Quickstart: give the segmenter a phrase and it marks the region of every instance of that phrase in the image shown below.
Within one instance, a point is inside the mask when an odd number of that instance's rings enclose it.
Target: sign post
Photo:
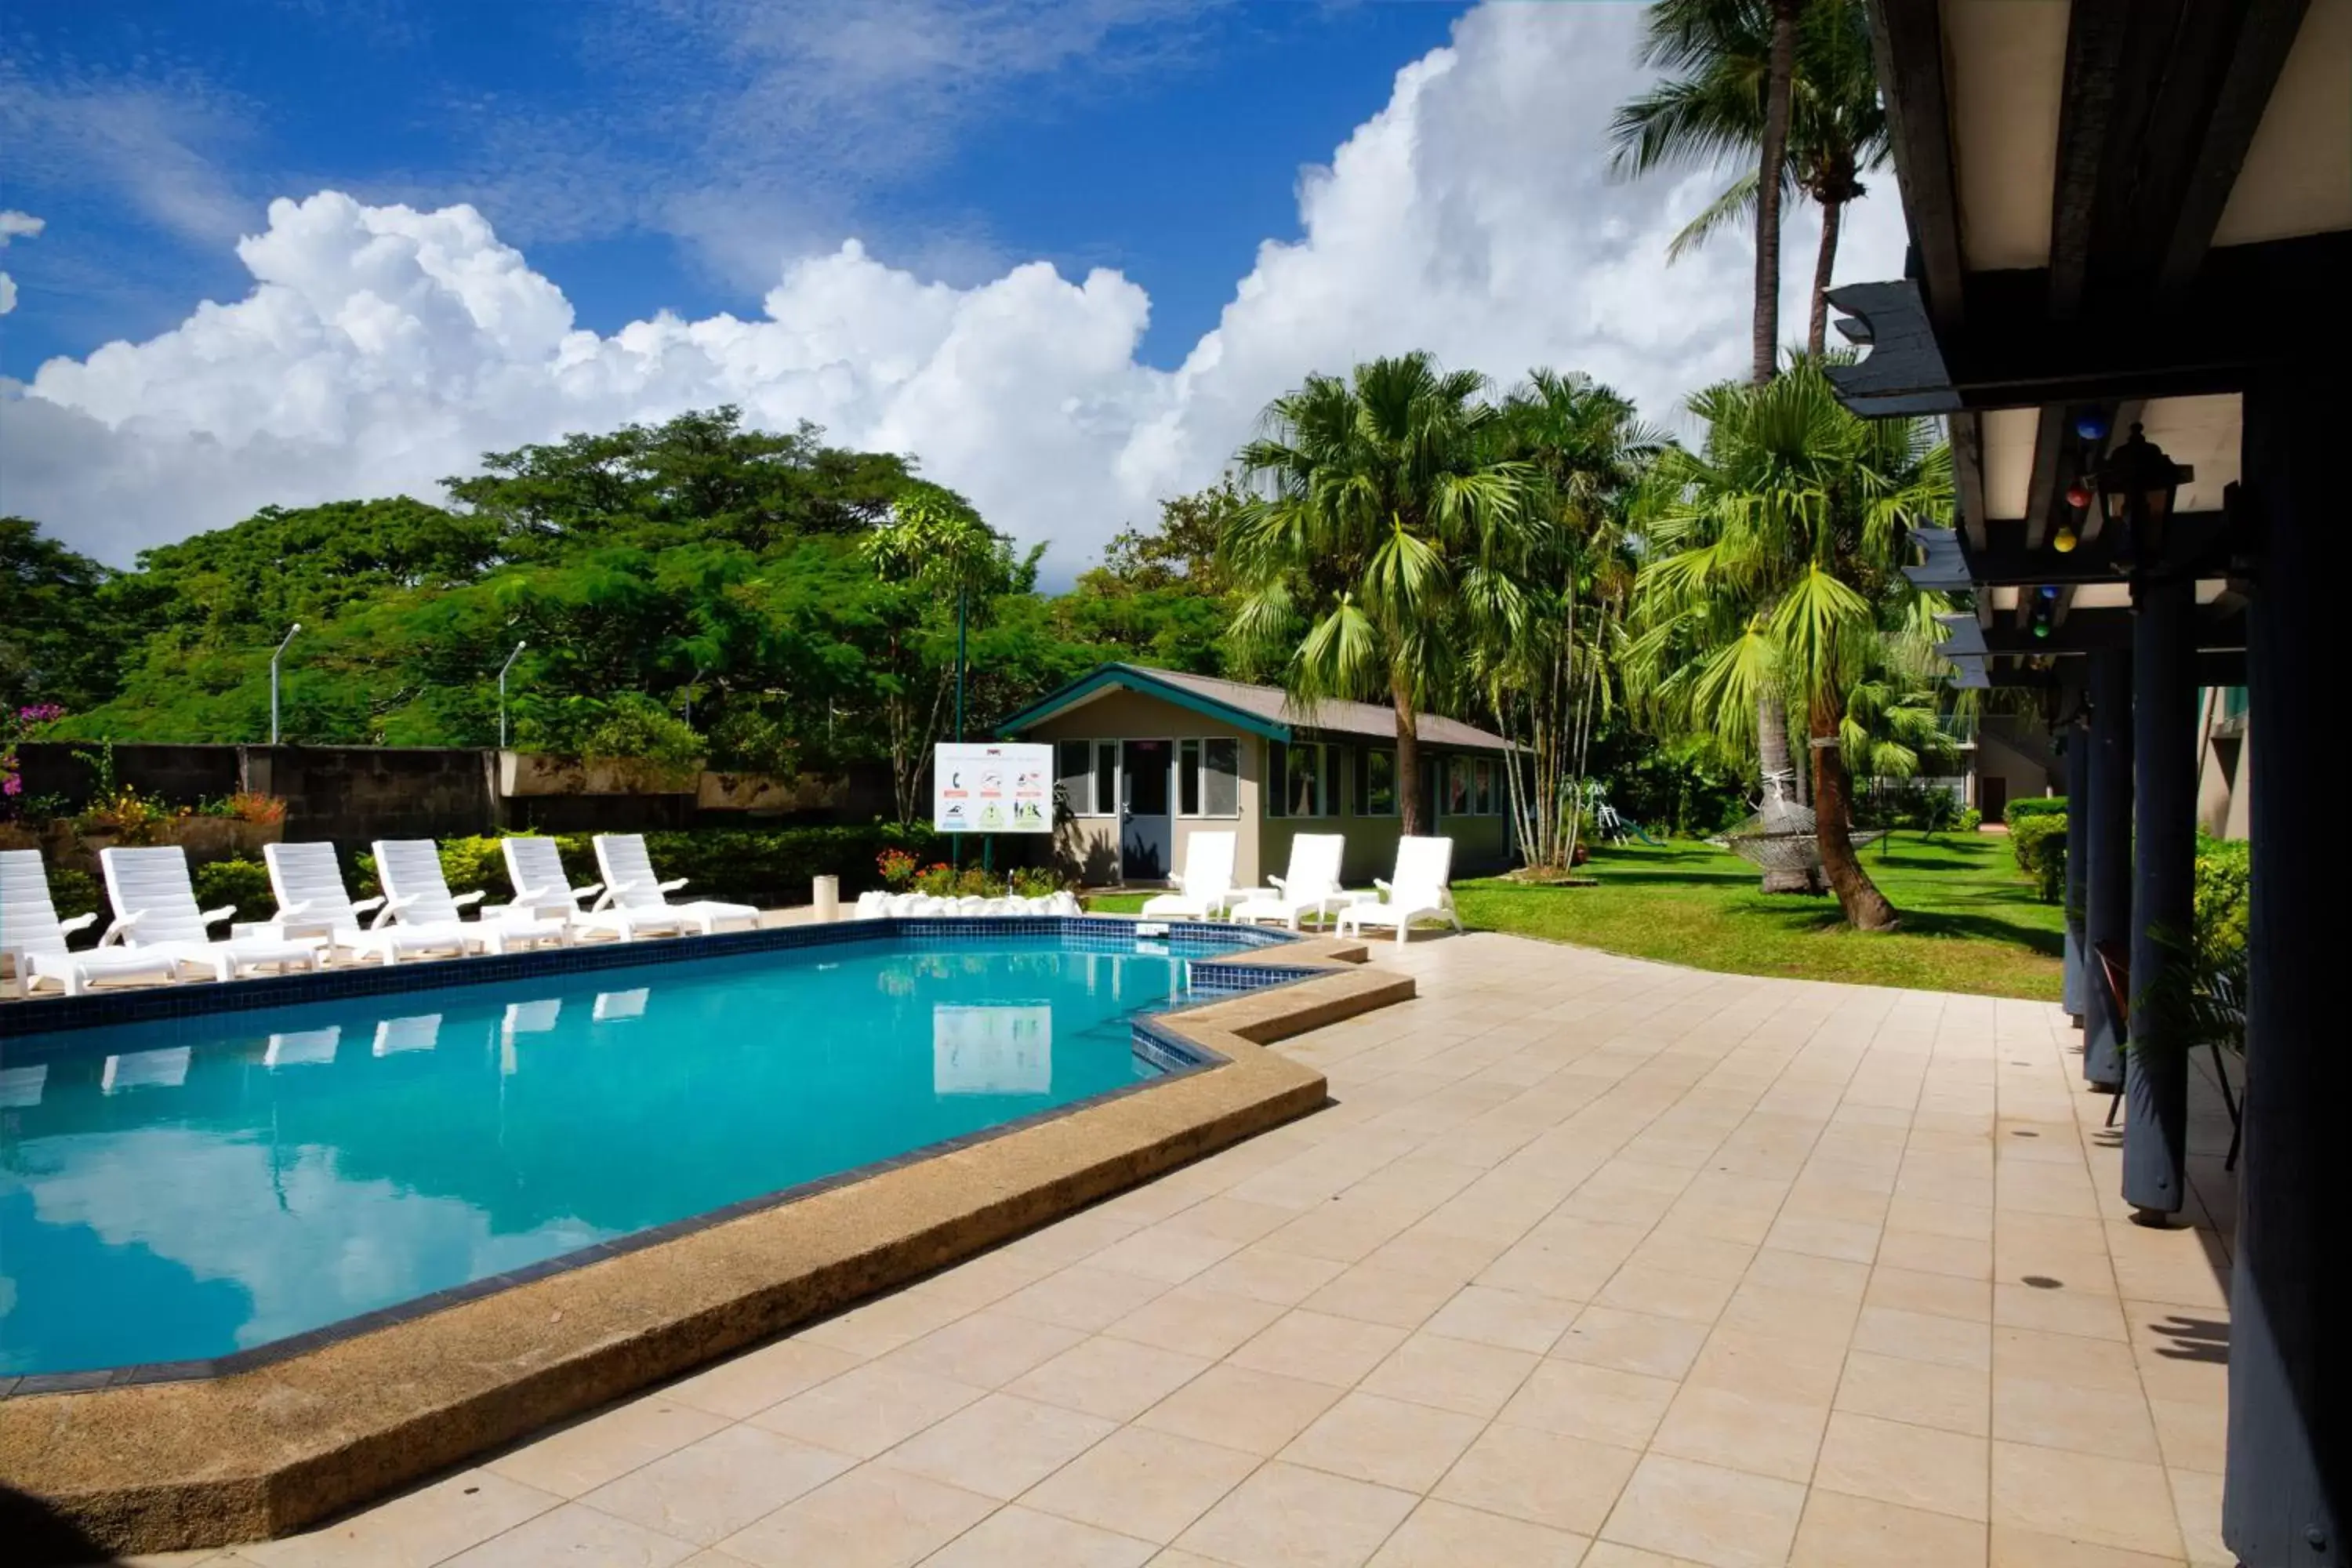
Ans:
[[[986,842],[998,833],[1048,834],[1053,830],[1054,748],[1048,744],[944,742],[934,748],[934,827],[959,844],[963,836],[979,833]]]

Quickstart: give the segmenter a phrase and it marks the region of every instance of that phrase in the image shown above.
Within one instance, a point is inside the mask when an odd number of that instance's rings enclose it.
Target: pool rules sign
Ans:
[[[936,746],[934,764],[934,826],[942,833],[1051,833],[1053,826],[1053,747],[1045,744],[948,742]]]

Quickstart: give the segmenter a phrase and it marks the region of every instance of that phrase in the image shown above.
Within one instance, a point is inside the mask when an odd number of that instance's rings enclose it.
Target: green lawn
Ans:
[[[1735,857],[1696,842],[1599,850],[1587,868],[1599,886],[1549,889],[1489,879],[1456,884],[1455,894],[1464,919],[1472,928],[1505,931],[1717,971],[2054,1000],[2060,995],[2063,913],[2057,905],[2041,903],[2017,868],[2004,835],[1957,835],[1932,841],[1906,832],[1864,852],[1865,867],[1903,915],[1903,931],[1892,935],[1866,936],[1843,927],[1832,899],[1761,895],[1756,869]],[[1139,896],[1097,899],[1097,908],[1133,910]]]

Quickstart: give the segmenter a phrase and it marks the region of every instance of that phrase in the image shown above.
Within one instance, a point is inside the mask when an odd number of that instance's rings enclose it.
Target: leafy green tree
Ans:
[[[1406,834],[1426,830],[1415,713],[1449,699],[1459,688],[1471,649],[1507,646],[1527,624],[1526,573],[1543,526],[1530,498],[1537,476],[1528,461],[1501,455],[1501,410],[1483,397],[1485,381],[1472,372],[1441,372],[1425,353],[1361,363],[1347,380],[1319,374],[1273,402],[1262,417],[1266,435],[1243,447],[1237,461],[1260,493],[1227,521],[1222,555],[1241,590],[1232,637],[1244,656],[1279,668],[1283,684],[1302,701],[1387,697],[1395,712],[1400,809]]]
[[[1125,530],[1109,542],[1102,564],[1080,574],[1071,593],[1054,601],[1054,622],[1063,637],[1098,648],[1105,658],[1132,660],[1160,668],[1210,675],[1228,674],[1225,637],[1237,599],[1230,571],[1217,556],[1226,529],[1250,499],[1229,479],[1212,488],[1163,500],[1158,528]]]
[[[0,707],[11,711],[32,705],[58,705],[69,710],[84,710],[110,700],[119,686],[118,664],[127,629],[104,592],[117,574],[40,534],[35,522],[16,516],[0,519]]]
[[[1818,362],[1807,356],[1763,386],[1725,384],[1694,395],[1690,406],[1708,426],[1699,451],[1670,450],[1660,462],[1657,508],[1643,522],[1653,556],[1641,573],[1629,672],[1653,714],[1675,728],[1710,731],[1737,743],[1754,740],[1758,715],[1784,711],[1792,701],[1808,718],[1821,863],[1848,921],[1861,930],[1894,930],[1897,914],[1864,870],[1850,841],[1851,766],[1872,743],[1865,717],[1885,715],[1875,687],[1906,642],[1916,646],[1936,602],[1923,597],[1901,574],[1906,530],[1948,514],[1951,502],[1950,458],[1927,420],[1862,420],[1843,409]]]

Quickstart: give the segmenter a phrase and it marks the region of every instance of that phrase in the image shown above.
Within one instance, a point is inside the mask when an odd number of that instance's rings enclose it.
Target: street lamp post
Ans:
[[[520,639],[499,670],[498,679],[499,727],[499,750],[506,750],[508,742],[507,685],[508,674],[515,661],[527,646],[527,639]]]
[[[269,668],[270,682],[270,746],[277,747],[280,740],[280,683],[279,668],[283,654],[294,637],[302,629],[299,622],[292,624],[272,656]]]

